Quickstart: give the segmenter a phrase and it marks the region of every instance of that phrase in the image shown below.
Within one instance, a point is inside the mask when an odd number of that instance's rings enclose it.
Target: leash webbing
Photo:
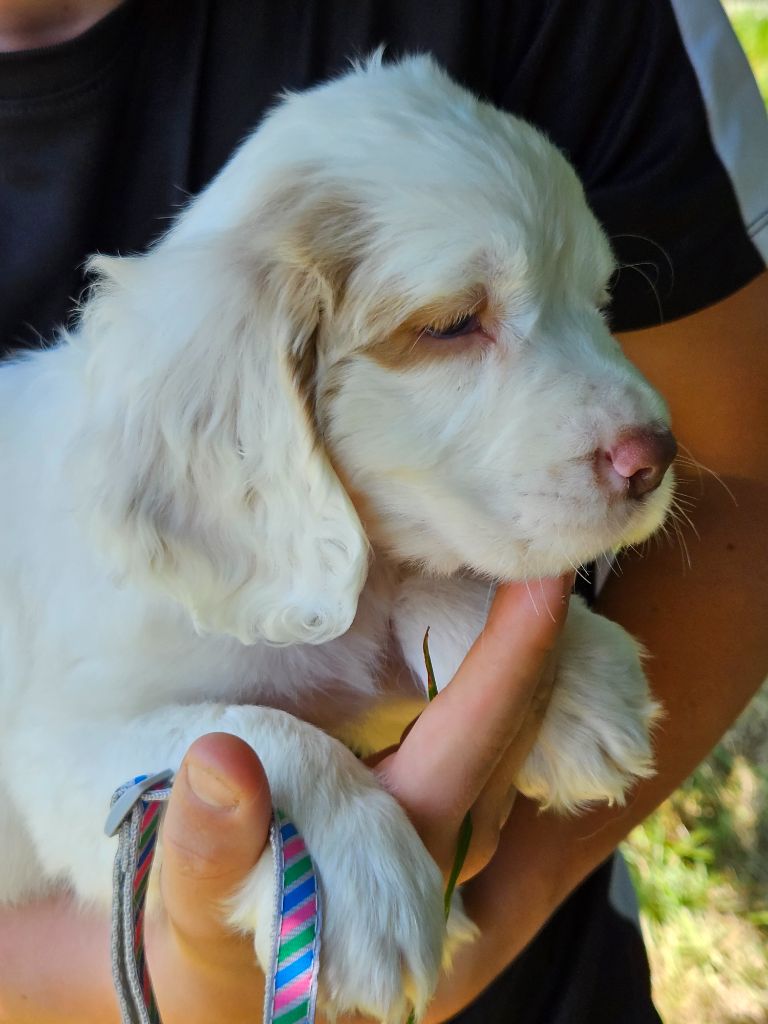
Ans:
[[[167,771],[153,775],[136,777],[116,790],[104,830],[109,836],[118,835],[118,848],[114,862],[112,920],[112,972],[123,1024],[161,1024],[144,951],[144,917],[147,886],[157,841],[162,805],[170,796],[174,773]],[[314,867],[309,853],[295,826],[280,810],[274,811],[270,834],[275,871],[275,897],[272,960],[266,977],[263,1024],[313,1024],[315,1016],[320,944],[320,904]]]
[[[270,836],[274,856],[276,905],[273,919],[275,923],[271,964],[265,987],[265,1009],[264,1024],[312,1024],[315,1014],[319,960],[321,918],[315,871],[308,851],[295,826],[281,811],[275,810]]]

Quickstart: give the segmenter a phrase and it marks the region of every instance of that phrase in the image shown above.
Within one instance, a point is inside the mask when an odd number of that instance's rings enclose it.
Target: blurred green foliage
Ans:
[[[735,9],[730,14],[732,24],[749,60],[754,72],[764,100],[768,107],[768,15],[759,10],[741,9]]]
[[[654,976],[654,993],[666,1024],[766,1024],[768,1020],[768,686],[764,688],[718,747],[661,808],[631,835],[623,849],[636,885]]]

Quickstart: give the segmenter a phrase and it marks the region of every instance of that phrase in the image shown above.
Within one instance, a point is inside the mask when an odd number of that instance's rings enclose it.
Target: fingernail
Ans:
[[[216,775],[194,762],[189,762],[186,767],[187,779],[191,790],[201,801],[210,806],[220,809],[234,809],[239,803],[238,795],[229,785]]]

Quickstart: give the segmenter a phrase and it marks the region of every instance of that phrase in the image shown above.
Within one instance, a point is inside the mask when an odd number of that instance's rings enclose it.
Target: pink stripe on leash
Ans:
[[[286,937],[303,924],[315,914],[316,910],[316,901],[314,896],[301,906],[291,913],[284,917],[281,923],[281,937]]]
[[[308,987],[308,971],[303,973],[296,979],[275,995],[274,1004],[274,1011],[276,1013],[299,998],[306,995]]]
[[[284,844],[284,858],[285,862],[291,861],[299,854],[306,852],[306,847],[303,840],[300,836],[296,836]]]

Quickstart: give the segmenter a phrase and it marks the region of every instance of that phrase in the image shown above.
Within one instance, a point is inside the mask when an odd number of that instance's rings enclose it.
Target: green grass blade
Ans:
[[[444,905],[446,921],[449,916],[452,898],[459,876],[464,864],[471,841],[473,828],[470,812],[467,812],[460,827],[455,857],[445,892]]]
[[[428,691],[428,698],[430,702],[437,697],[438,693],[434,672],[429,649],[429,626],[425,633],[423,643],[423,655],[427,673]]]

